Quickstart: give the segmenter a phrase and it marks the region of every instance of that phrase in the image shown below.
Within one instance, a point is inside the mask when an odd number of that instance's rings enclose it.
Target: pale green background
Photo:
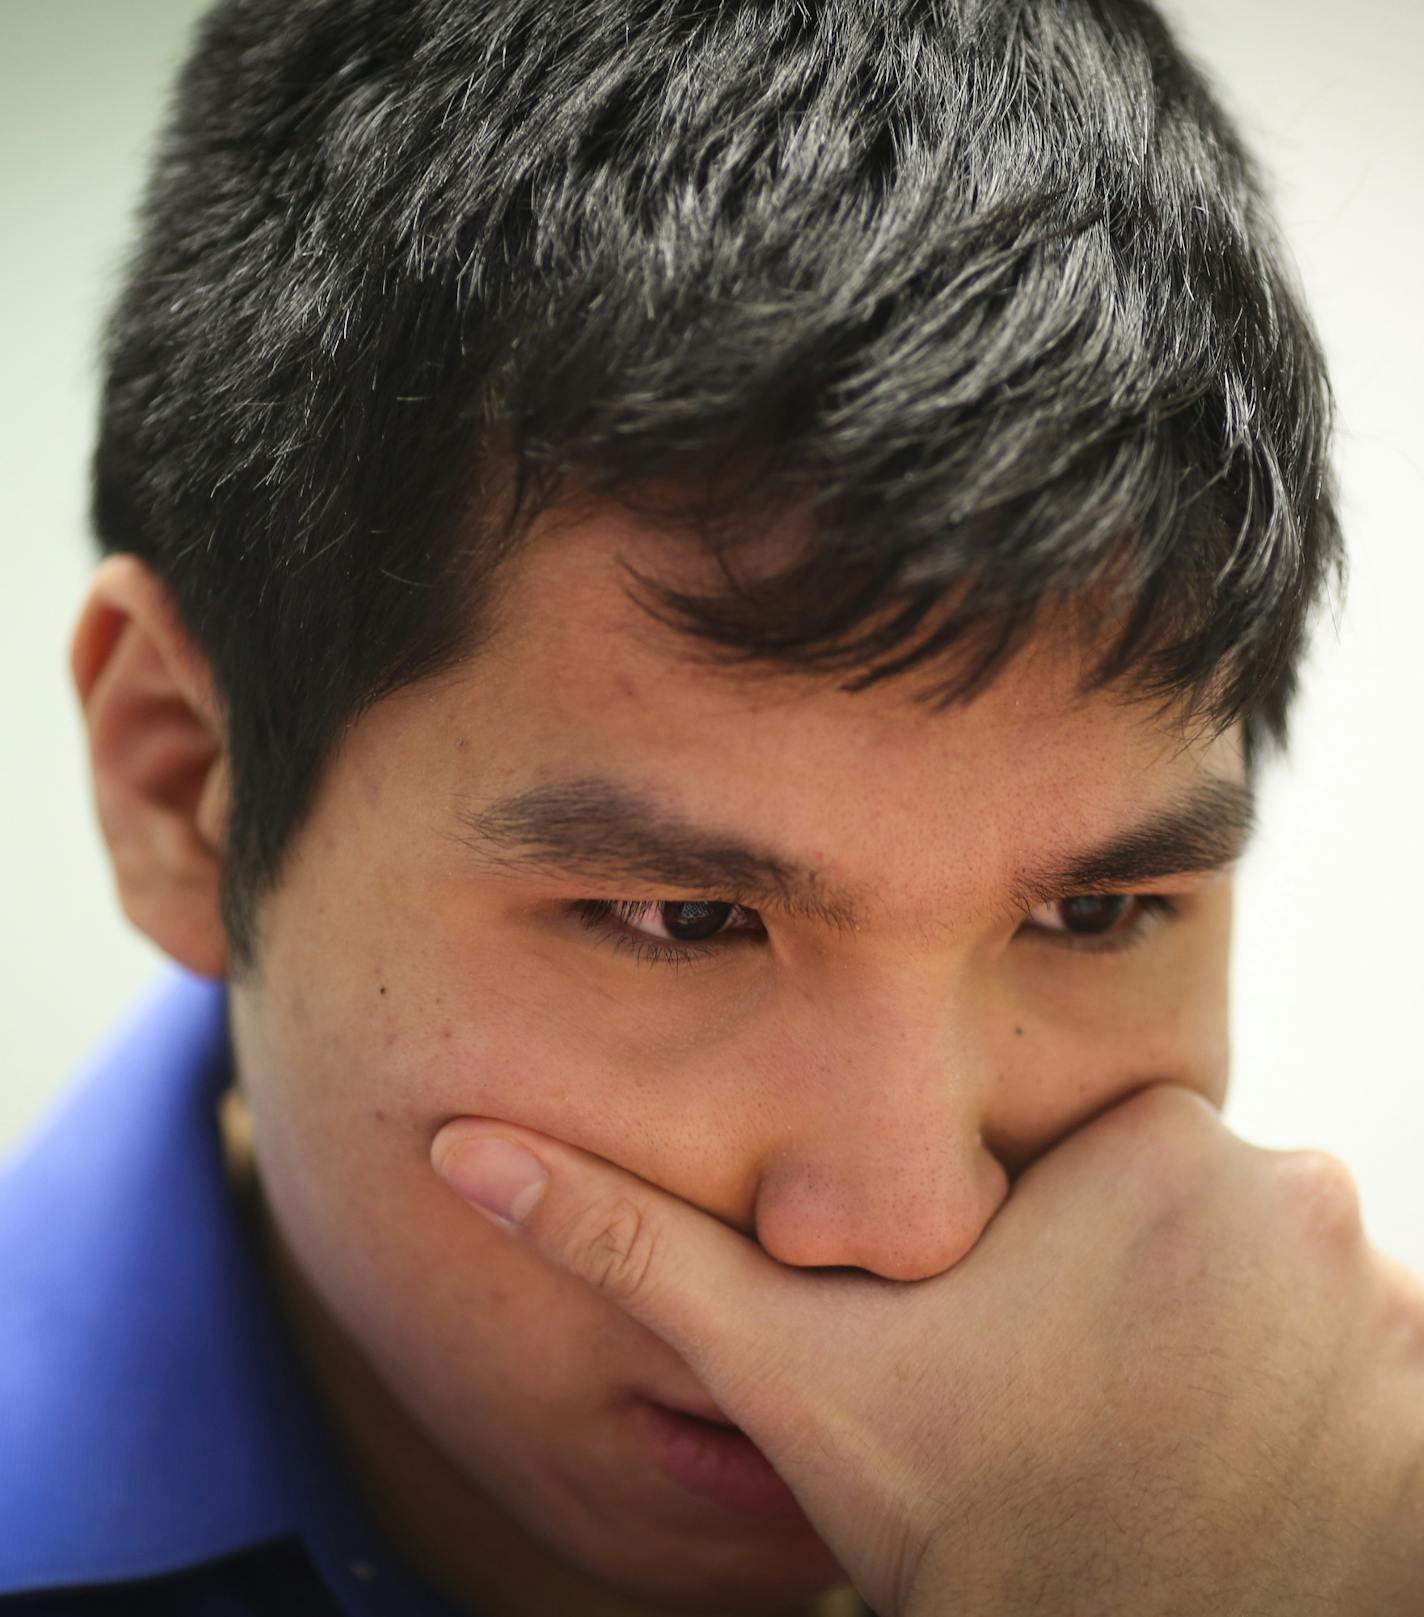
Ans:
[[[1324,633],[1299,719],[1295,761],[1270,784],[1263,842],[1244,874],[1236,970],[1236,1078],[1227,1118],[1247,1137],[1270,1146],[1321,1145],[1354,1168],[1375,1240],[1424,1274],[1424,1218],[1417,1160],[1424,1135],[1424,1068],[1419,1021],[1424,929],[1420,844],[1424,829],[1419,612],[1424,593],[1424,412],[1421,408],[1424,119],[1416,74],[1424,53],[1424,9],[1414,0],[1179,0],[1172,10],[1279,179],[1280,210],[1332,360],[1342,413],[1341,467],[1354,562],[1353,590],[1340,634]],[[186,30],[198,7],[189,0],[0,0],[0,118],[3,122],[3,489],[7,583],[0,595],[0,669],[6,713],[0,827],[9,867],[3,926],[4,1073],[0,1081],[0,1148],[15,1139],[40,1113],[93,1042],[159,966],[156,954],[118,916],[91,819],[82,745],[65,673],[66,631],[91,561],[84,531],[85,481],[94,410],[96,329],[121,261],[141,167]]]

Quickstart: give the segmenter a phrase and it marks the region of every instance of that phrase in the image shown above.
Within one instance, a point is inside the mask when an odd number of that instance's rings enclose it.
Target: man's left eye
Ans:
[[[1102,894],[1077,896],[1046,903],[1028,912],[1025,924],[1033,929],[1069,940],[1113,939],[1126,941],[1142,934],[1157,920],[1175,913],[1175,906],[1163,895]]]
[[[609,907],[611,913],[630,927],[660,941],[688,944],[705,942],[724,932],[742,907],[730,902],[702,900],[656,902],[612,902]]]

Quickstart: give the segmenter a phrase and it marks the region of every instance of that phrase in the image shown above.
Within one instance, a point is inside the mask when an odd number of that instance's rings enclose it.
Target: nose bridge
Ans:
[[[796,1109],[762,1159],[755,1206],[756,1234],[763,1248],[780,1261],[801,1266],[855,1266],[898,1281],[927,1278],[950,1267],[968,1252],[1007,1194],[1008,1175],[984,1144],[982,1126],[996,1077],[989,1052],[976,1043],[965,1021],[946,1006],[913,1009],[901,999],[876,1005],[843,1004],[831,1021],[800,1031],[787,1059],[807,1061],[815,1081],[792,1085]]]

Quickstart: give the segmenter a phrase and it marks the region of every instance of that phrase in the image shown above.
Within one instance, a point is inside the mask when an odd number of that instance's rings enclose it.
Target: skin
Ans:
[[[606,1158],[734,1226],[786,1265],[849,1265],[901,1282],[938,1275],[970,1252],[1028,1164],[1089,1118],[1154,1081],[1186,1085],[1219,1108],[1226,1092],[1230,869],[1165,878],[1132,891],[1171,896],[1179,913],[1114,953],[1067,947],[1059,909],[1014,909],[1014,876],[1027,865],[1100,843],[1207,779],[1242,779],[1239,734],[1204,739],[1111,693],[1076,697],[1081,654],[1064,626],[1051,627],[972,705],[934,714],[900,681],[847,695],[825,679],[710,668],[624,597],[615,560],[668,568],[668,545],[606,510],[534,535],[506,575],[495,635],[473,663],[377,703],[342,741],[261,918],[257,972],[231,985],[234,1046],[242,1090],[224,1109],[230,1164],[279,1300],[364,1492],[393,1543],[436,1584],[491,1616],[853,1610],[842,1569],[808,1525],[743,1518],[681,1492],[650,1466],[629,1413],[638,1394],[676,1402],[706,1398],[683,1359],[606,1297],[471,1215],[430,1168],[432,1138],[461,1114],[508,1119]],[[227,787],[221,721],[202,659],[184,639],[159,582],[130,557],[100,568],[74,638],[74,671],[90,732],[99,810],[128,914],[179,962],[216,977],[228,967],[216,897]],[[718,893],[508,868],[472,842],[461,820],[493,796],[597,771],[649,792],[694,824],[776,848],[862,908],[854,931],[803,917],[762,917],[766,937],[715,942],[698,964],[647,964],[599,939],[571,913],[578,900],[718,900]]]

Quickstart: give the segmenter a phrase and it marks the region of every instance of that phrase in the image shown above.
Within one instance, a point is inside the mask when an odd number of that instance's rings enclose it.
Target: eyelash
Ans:
[[[616,917],[616,910],[641,915],[658,910],[667,900],[651,901],[580,900],[571,907],[575,918],[604,944],[630,953],[643,964],[676,966],[700,963],[725,952],[733,941],[760,941],[766,933],[743,928],[719,934],[701,944],[672,944],[640,936],[625,929],[627,922]],[[1140,945],[1165,922],[1178,918],[1178,904],[1164,895],[1131,895],[1139,907],[1139,917],[1123,931],[1098,936],[1049,933],[1039,928],[1049,946],[1098,955],[1123,953]],[[741,916],[754,915],[756,911],[735,906]]]

